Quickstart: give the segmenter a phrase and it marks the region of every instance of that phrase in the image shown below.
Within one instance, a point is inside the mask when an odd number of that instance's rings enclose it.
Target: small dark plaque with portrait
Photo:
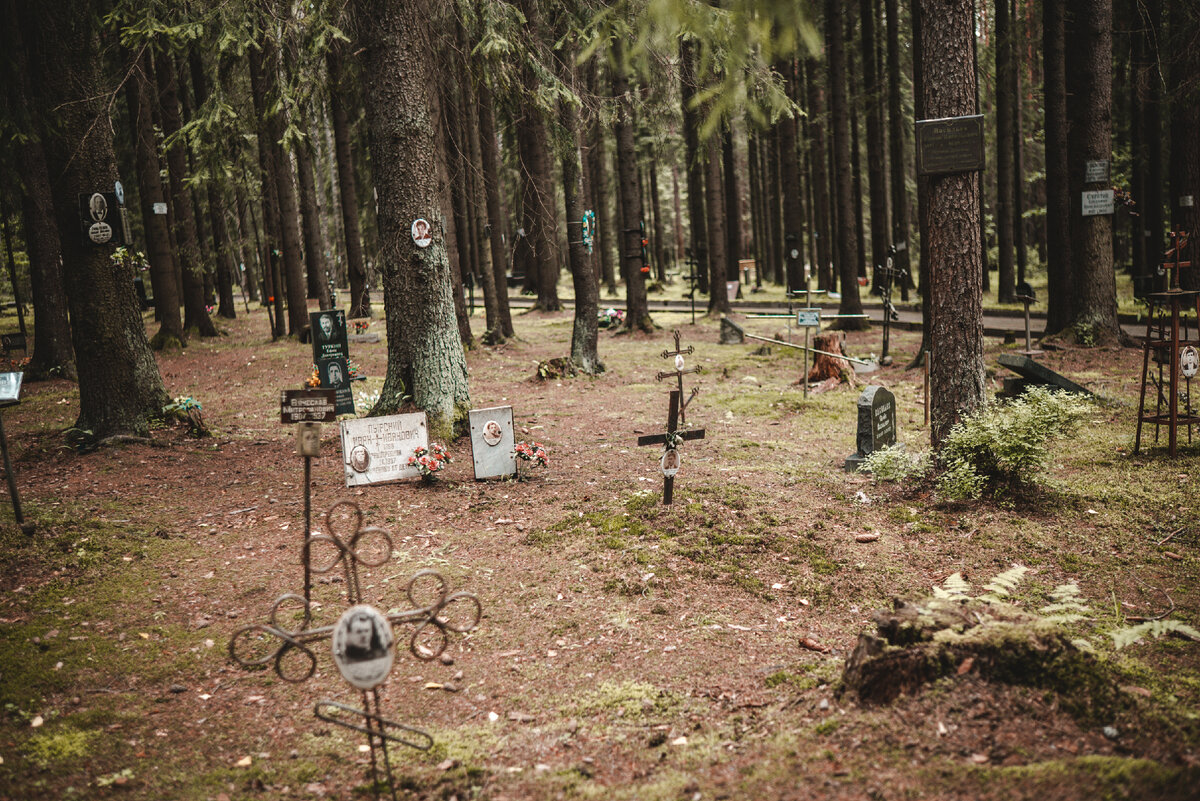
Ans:
[[[983,115],[968,116],[915,121],[915,125],[918,174],[926,175],[979,171],[984,168],[984,158]]]

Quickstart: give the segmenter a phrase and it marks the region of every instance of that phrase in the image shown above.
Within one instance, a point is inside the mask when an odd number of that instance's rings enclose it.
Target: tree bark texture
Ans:
[[[275,177],[280,150],[273,146],[272,126],[268,122],[269,85],[267,75],[271,62],[266,56],[264,49],[250,48],[248,55],[249,73],[256,118],[257,149],[261,175],[260,182],[263,201],[264,259],[264,301],[273,305],[274,312],[272,335],[277,338],[286,334],[281,262],[282,228],[278,187]]]
[[[203,271],[192,194],[185,184],[187,155],[185,142],[177,139],[166,151],[170,191],[175,220],[178,263],[182,277],[185,331],[195,330],[202,337],[217,336],[217,331],[208,314],[205,301]],[[154,58],[159,91],[159,105],[164,138],[176,136],[182,125],[178,95],[178,84],[173,60],[168,54],[161,52]]]
[[[995,42],[997,159],[996,164],[997,186],[996,221],[998,252],[997,294],[999,302],[1006,303],[1015,301],[1014,238],[1014,214],[1015,196],[1013,160],[1014,120],[1016,97],[1012,86],[1016,69],[1013,57],[1013,40],[1009,9],[1009,0],[995,0]]]
[[[30,380],[56,376],[75,380],[77,376],[61,257],[62,249],[56,221],[48,163],[41,133],[41,109],[31,107],[31,77],[20,25],[14,14],[15,6],[6,2],[0,17],[7,22],[3,40],[14,70],[7,82],[8,117],[15,122],[18,118],[26,136],[14,143],[15,168],[24,190],[22,194],[22,228],[29,265],[34,321],[34,347],[25,376]]]
[[[837,207],[837,241],[841,296],[838,313],[843,315],[862,314],[862,307],[857,279],[860,258],[855,224],[856,220],[851,153],[849,106],[846,87],[846,59],[842,32],[843,28],[842,7],[839,0],[826,0],[827,52],[830,89],[830,105],[833,128],[833,161],[836,172],[834,184]],[[843,330],[856,330],[870,326],[865,319],[846,318],[835,321],[832,327]]]
[[[1188,0],[1172,0],[1170,7],[1171,37],[1170,87],[1173,100],[1171,124],[1171,229],[1190,233],[1189,250],[1183,257],[1192,261],[1192,268],[1183,271],[1180,282],[1185,289],[1200,290],[1200,8]],[[1166,244],[1161,241],[1148,250],[1159,259]],[[1191,197],[1191,205],[1185,205],[1182,200]]]
[[[725,282],[730,279],[730,272],[736,272],[736,268],[730,269],[731,260],[726,250],[728,242],[725,230],[726,224],[722,180],[720,133],[715,133],[707,142],[707,159],[705,163],[705,205],[707,212],[707,229],[709,237],[710,287],[708,309],[710,313],[729,314],[731,309]]]
[[[637,175],[637,159],[634,138],[633,99],[628,77],[623,43],[618,39],[613,47],[612,89],[617,105],[613,126],[616,143],[616,156],[619,192],[621,197],[621,216],[618,249],[625,274],[627,299],[626,329],[653,332],[654,325],[648,311],[641,243],[642,235],[641,224],[643,215]]]
[[[831,221],[831,209],[827,169],[826,129],[827,119],[824,106],[824,93],[817,79],[817,60],[809,59],[806,65],[806,91],[808,102],[810,141],[811,179],[813,188],[815,228],[813,234],[816,243],[818,288],[824,290],[830,289],[832,284]]]
[[[922,244],[929,257],[932,358],[930,373],[931,443],[937,451],[954,424],[984,403],[984,373],[979,230],[980,196],[976,173],[933,174],[928,181],[928,241]],[[972,45],[974,38],[974,5],[972,0],[920,0],[923,112],[929,118],[964,116],[974,111],[976,83]]]
[[[1112,0],[1072,0],[1068,4],[1068,33],[1066,41],[1067,113],[1070,124],[1068,132],[1068,167],[1071,204],[1071,247],[1074,263],[1071,291],[1075,299],[1070,327],[1076,343],[1088,346],[1114,343],[1120,340],[1112,244],[1112,217],[1108,215],[1081,216],[1082,191],[1111,187],[1111,182],[1084,183],[1086,162],[1092,160],[1112,161]]]
[[[1066,0],[1043,0],[1043,74],[1045,115],[1046,213],[1045,225],[1047,246],[1047,314],[1046,333],[1053,334],[1062,331],[1069,325],[1074,313],[1074,297],[1070,225],[1072,208],[1068,168],[1068,124],[1066,91],[1065,28]]]
[[[904,117],[901,102],[901,80],[898,0],[885,0],[887,36],[888,111],[889,125],[889,152],[891,211],[891,246],[896,249],[893,268],[905,276],[900,282],[902,300],[908,300],[908,289],[912,286],[910,252],[908,245],[910,218],[905,164]]]
[[[776,129],[779,146],[779,161],[782,182],[783,262],[786,266],[786,286],[789,291],[805,288],[803,264],[802,239],[804,224],[800,190],[800,173],[797,154],[797,119],[790,114],[780,119]],[[776,64],[776,71],[781,73],[789,88],[789,95],[794,96],[796,82],[793,63],[790,59]]]
[[[488,230],[499,318],[499,331],[505,339],[514,335],[508,296],[507,271],[508,260],[503,235],[503,213],[500,194],[499,163],[500,159],[494,120],[494,105],[490,88],[481,80],[478,84],[480,137],[483,184],[487,210],[487,223],[484,227]]]
[[[446,227],[440,207],[437,168],[438,83],[431,29],[435,12],[432,0],[356,0],[352,6],[361,46],[364,72],[373,78],[365,84],[374,180],[379,196],[379,267],[383,282],[389,347],[387,372],[380,400],[371,414],[391,413],[399,409],[406,392],[428,414],[431,437],[447,437],[464,427],[470,404],[465,356],[458,331],[451,292],[451,270],[446,251]],[[428,219],[434,236],[429,247],[418,247],[410,234],[413,219]]]
[[[707,226],[704,197],[704,162],[699,140],[699,110],[693,105],[696,92],[696,43],[684,37],[680,43],[680,68],[681,100],[685,146],[685,158],[691,255],[697,280],[691,291],[704,294],[708,292],[709,258]]]
[[[327,53],[326,61],[329,78],[330,113],[332,123],[339,196],[345,240],[348,280],[351,301],[349,317],[354,318],[370,317],[372,313],[367,288],[357,184],[351,147],[352,137],[345,99],[350,91],[350,79],[346,68],[343,43],[334,42]]]
[[[559,118],[563,129],[572,135],[572,146],[563,150],[560,161],[563,179],[564,207],[567,225],[568,258],[575,297],[571,350],[571,361],[583,372],[593,375],[603,372],[604,367],[598,355],[598,304],[599,288],[597,278],[589,262],[582,235],[582,219],[584,211],[581,200],[581,161],[578,147],[574,146],[580,125],[578,108],[571,102],[559,101]],[[577,89],[574,68],[574,52],[568,51],[557,62],[560,77],[564,83]]]
[[[888,242],[888,203],[885,173],[884,134],[879,98],[882,92],[876,55],[876,20],[872,0],[860,0],[861,33],[864,91],[866,98],[866,131],[868,186],[870,216],[872,277],[878,287],[877,270],[886,265]]]
[[[159,417],[169,399],[147,339],[129,267],[112,262],[113,246],[85,243],[80,224],[78,194],[111,190],[117,174],[105,85],[100,78],[99,8],[87,0],[66,0],[53,4],[35,4],[20,10],[24,39],[29,45],[30,63],[39,97],[57,112],[52,136],[46,136],[46,146],[55,212],[58,224],[79,380],[80,410],[77,426],[98,440],[113,434],[148,434],[148,420]],[[114,208],[112,225],[119,225]]]

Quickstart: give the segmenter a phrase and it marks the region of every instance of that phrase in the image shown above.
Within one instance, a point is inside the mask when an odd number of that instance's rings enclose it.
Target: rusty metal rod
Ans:
[[[842,359],[859,364],[866,365],[871,365],[870,361],[824,351],[778,340],[746,333],[745,337],[770,343],[775,344]]]

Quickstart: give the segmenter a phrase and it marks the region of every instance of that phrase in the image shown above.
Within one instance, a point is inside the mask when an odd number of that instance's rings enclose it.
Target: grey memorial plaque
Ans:
[[[1115,196],[1112,188],[1107,190],[1087,191],[1082,192],[1081,199],[1081,216],[1090,216],[1111,215],[1115,213]]]
[[[894,394],[884,387],[872,384],[864,390],[857,401],[857,414],[858,420],[856,444],[856,453],[846,459],[845,469],[854,470],[873,452],[896,444],[896,407]]]
[[[915,128],[918,173],[924,175],[978,171],[984,169],[983,126],[983,115],[967,116],[916,121]]]
[[[417,447],[429,448],[426,414],[418,413],[346,420],[340,423],[346,486],[355,486],[420,477],[420,471],[408,461]]]
[[[5,372],[0,374],[0,405],[11,405],[18,402],[23,378],[23,372]]]
[[[1085,172],[1084,183],[1091,183],[1108,182],[1110,174],[1110,162],[1106,160],[1089,160],[1085,162]]]
[[[515,446],[515,437],[512,406],[502,406],[469,411],[471,443],[475,477],[477,480],[510,477],[517,473],[516,459],[513,453]]]

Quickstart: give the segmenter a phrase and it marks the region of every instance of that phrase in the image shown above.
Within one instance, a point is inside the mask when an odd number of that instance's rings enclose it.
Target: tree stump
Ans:
[[[815,350],[827,352],[825,353],[814,353],[813,363],[807,377],[808,383],[816,383],[825,381],[832,378],[837,378],[839,383],[851,383],[853,371],[849,362],[845,359],[844,340],[844,335],[834,330],[816,335],[813,346]],[[826,353],[841,354],[838,356],[830,356]]]
[[[948,676],[974,674],[992,681],[1054,690],[1060,694],[1064,707],[1078,718],[1108,716],[1118,701],[1115,683],[1091,654],[1080,650],[1056,624],[1007,604],[969,599],[928,598],[916,603],[895,599],[892,609],[875,612],[876,633],[862,632],[844,671],[838,692],[868,704],[887,704],[902,694],[915,692],[926,684]]]

